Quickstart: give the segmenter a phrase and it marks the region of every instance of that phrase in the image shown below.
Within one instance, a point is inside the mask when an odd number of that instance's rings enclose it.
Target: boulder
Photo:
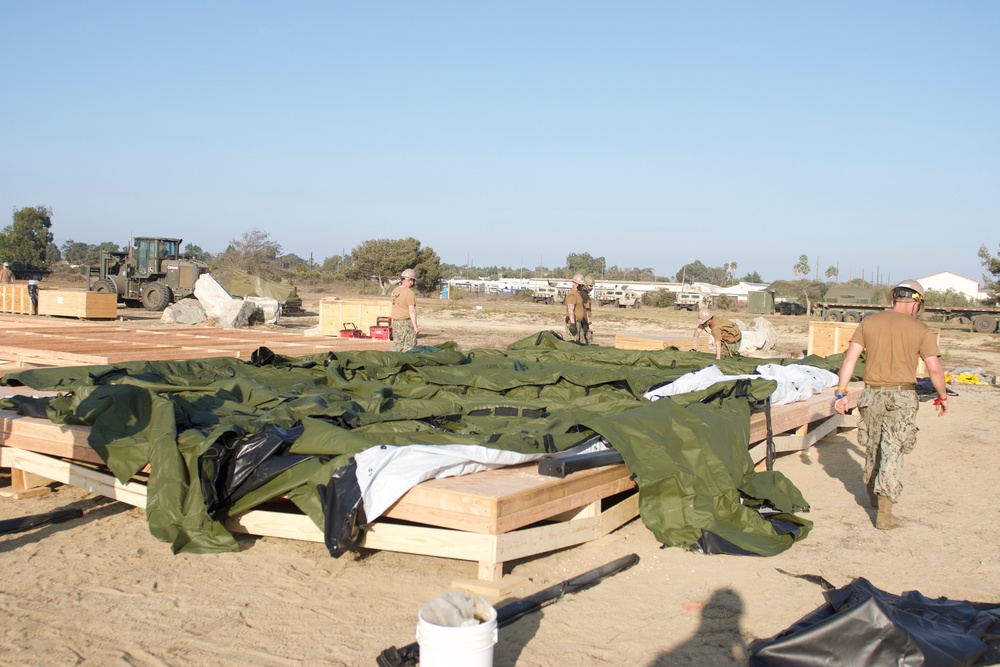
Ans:
[[[196,299],[185,298],[178,301],[165,309],[161,317],[161,322],[166,323],[193,325],[200,324],[206,321],[207,317],[204,309],[200,302]]]

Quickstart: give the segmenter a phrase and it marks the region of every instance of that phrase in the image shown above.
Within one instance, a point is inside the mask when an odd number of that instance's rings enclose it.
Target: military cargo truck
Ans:
[[[838,285],[828,289],[823,301],[817,304],[814,312],[825,321],[858,322],[872,314],[880,312],[890,307],[886,293],[887,289],[875,287],[862,287],[847,285]],[[970,325],[972,332],[993,333],[1000,331],[1000,308],[985,308],[973,306],[958,306],[954,307],[936,306],[925,306],[924,314],[944,321]]]

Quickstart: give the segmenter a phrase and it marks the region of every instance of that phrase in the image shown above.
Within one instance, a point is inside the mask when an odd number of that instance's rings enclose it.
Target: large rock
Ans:
[[[223,286],[209,274],[202,274],[195,284],[194,294],[204,308],[208,320],[224,328],[236,328],[248,326],[257,308],[256,304],[250,301],[234,299]]]
[[[201,324],[206,321],[207,317],[204,309],[200,302],[196,299],[185,298],[178,301],[165,309],[161,317],[161,322],[168,323],[191,325]]]
[[[255,320],[260,319],[265,323],[272,324],[276,324],[280,318],[281,310],[281,305],[275,298],[265,297],[247,296],[245,299],[255,304],[257,309],[253,319]]]

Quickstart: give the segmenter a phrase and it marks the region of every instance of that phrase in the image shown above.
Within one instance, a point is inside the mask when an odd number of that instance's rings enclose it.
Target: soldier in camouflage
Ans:
[[[891,512],[902,491],[903,455],[912,451],[916,444],[918,399],[915,391],[917,363],[923,358],[938,397],[934,402],[940,417],[948,412],[947,393],[936,339],[928,326],[916,319],[923,307],[924,290],[916,280],[905,280],[893,289],[891,309],[864,319],[854,333],[840,368],[835,407],[838,413],[845,414],[848,408],[847,387],[862,352],[866,352],[864,376],[865,387],[858,402],[860,417],[857,441],[866,448],[864,479],[873,506],[877,508],[876,529],[887,530],[897,527],[900,520]]]

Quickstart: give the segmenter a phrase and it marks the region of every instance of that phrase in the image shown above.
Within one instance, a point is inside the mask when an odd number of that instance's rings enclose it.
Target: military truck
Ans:
[[[99,266],[90,266],[88,274],[88,290],[101,293],[114,293],[118,295],[118,301],[128,306],[142,306],[151,311],[161,311],[176,300],[193,295],[195,283],[201,275],[209,272],[208,265],[195,260],[182,258],[180,251],[182,239],[158,237],[137,237],[127,251],[103,251]]]
[[[826,321],[843,322],[859,322],[866,317],[889,308],[889,303],[882,294],[888,290],[876,287],[861,287],[845,285],[830,287],[823,300],[815,306],[815,313]],[[929,316],[943,321],[970,325],[971,331],[981,333],[992,333],[1000,331],[1000,308],[987,308],[971,306],[924,306],[925,319]]]
[[[565,298],[567,291],[566,289],[550,286],[533,289],[532,296],[533,301],[550,304],[559,303],[564,303]]]
[[[641,301],[642,295],[637,292],[618,287],[610,289],[603,289],[596,292],[593,298],[602,306],[609,305],[615,305],[621,308],[631,307],[638,309],[641,305]]]
[[[710,296],[699,292],[679,292],[674,305],[675,309],[685,309],[689,311],[694,311],[703,308],[709,308],[712,304],[712,300]]]

